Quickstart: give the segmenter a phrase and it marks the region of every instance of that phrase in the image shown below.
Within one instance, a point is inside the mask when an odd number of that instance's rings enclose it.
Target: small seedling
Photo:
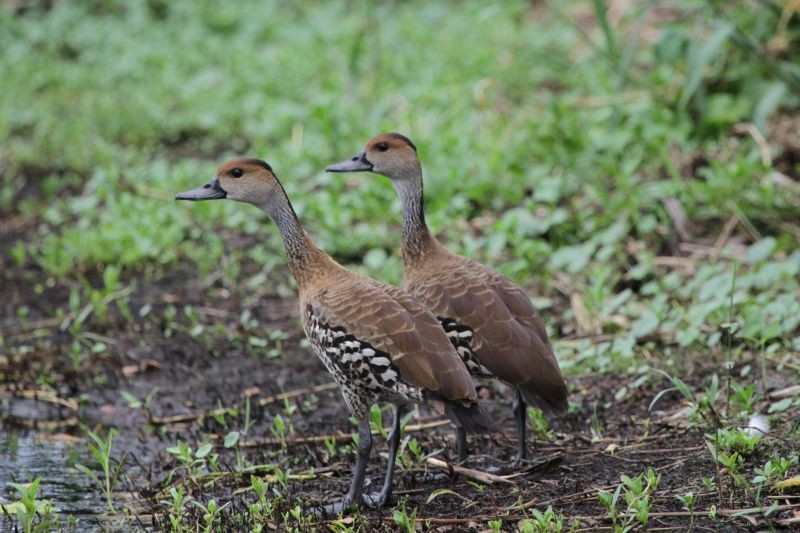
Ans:
[[[210,499],[206,505],[192,499],[190,503],[191,503],[200,509],[203,513],[203,518],[204,526],[202,530],[206,533],[216,530],[215,526],[219,513],[228,506],[232,502],[228,502],[221,506],[218,505],[214,499]]]
[[[370,413],[370,427],[373,432],[376,432],[381,435],[382,438],[386,438],[387,434],[383,424],[382,410],[379,405],[375,404],[371,406]]]
[[[648,468],[646,472],[634,478],[624,475],[619,476],[621,482],[613,493],[602,489],[598,493],[598,498],[602,506],[608,511],[614,530],[621,532],[629,531],[634,525],[634,521],[637,521],[646,528],[652,503],[652,497],[655,492],[662,476],[656,475],[653,470]],[[620,505],[620,496],[622,496],[627,507],[623,510]]]
[[[690,520],[689,531],[693,528],[695,517],[695,511],[698,500],[698,495],[693,492],[688,492],[680,496],[675,497],[683,504],[683,508],[690,513]]]
[[[417,524],[417,511],[416,507],[411,514],[408,513],[406,507],[406,500],[403,500],[400,505],[400,509],[396,508],[393,512],[393,520],[401,529],[407,533],[415,533]]]
[[[336,453],[337,443],[336,439],[334,435],[329,435],[324,437],[324,444],[328,453],[329,458],[332,459]]]
[[[542,410],[537,408],[529,408],[527,410],[528,417],[535,436],[543,440],[551,441],[555,439],[555,433],[550,429],[549,422],[544,418]]]
[[[187,499],[184,494],[184,489],[182,485],[175,487],[171,487],[169,493],[172,499],[159,502],[159,503],[168,507],[169,518],[172,529],[172,531],[183,531],[182,522],[187,512],[186,505],[191,498]]]
[[[89,433],[89,437],[94,441],[94,444],[88,442],[88,447],[91,453],[100,465],[102,472],[102,477],[92,470],[81,464],[77,464],[74,466],[101,487],[105,496],[109,511],[112,515],[116,513],[113,501],[113,491],[125,462],[125,455],[118,463],[115,470],[112,466],[111,451],[113,438],[117,433],[115,429],[109,430],[105,439],[92,432]]]
[[[523,520],[519,523],[519,530],[523,533],[561,533],[564,529],[564,518],[562,514],[557,513],[553,510],[552,506],[548,506],[544,512],[534,508],[530,512],[531,518]]]
[[[278,439],[281,445],[282,450],[287,448],[287,435],[289,428],[280,414],[276,414],[273,420],[273,426],[270,430],[274,437]]]
[[[37,500],[37,494],[42,478],[38,477],[28,484],[16,483],[9,483],[9,486],[18,492],[21,498],[17,501],[9,504],[0,504],[0,514],[15,516],[24,533],[43,533],[51,530],[54,523],[50,518],[53,510],[52,503],[48,500]],[[36,517],[40,516],[40,522],[36,524]]]

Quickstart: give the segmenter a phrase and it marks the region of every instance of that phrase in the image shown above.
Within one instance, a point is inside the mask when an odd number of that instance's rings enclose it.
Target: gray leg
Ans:
[[[362,494],[367,464],[369,460],[372,444],[369,422],[365,420],[358,423],[358,432],[360,439],[357,448],[357,459],[355,468],[349,491],[343,501],[325,506],[324,511],[327,514],[338,514],[355,505],[362,505],[364,502]]]
[[[467,460],[468,452],[468,448],[466,434],[466,430],[462,427],[457,427],[456,430],[457,440],[458,460],[459,464],[463,463]]]
[[[392,405],[393,420],[391,429],[387,439],[388,445],[388,460],[387,469],[383,486],[380,493],[367,496],[367,500],[371,507],[382,508],[388,503],[391,495],[393,478],[395,467],[396,457],[400,441],[401,433],[401,409],[396,405]]]
[[[526,404],[522,395],[518,389],[516,392],[516,397],[513,403],[512,408],[516,420],[518,437],[517,458],[515,462],[515,466],[521,466],[526,458],[527,445],[526,440]]]

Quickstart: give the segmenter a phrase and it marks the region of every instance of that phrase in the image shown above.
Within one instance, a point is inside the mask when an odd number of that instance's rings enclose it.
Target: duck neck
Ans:
[[[305,232],[282,186],[280,186],[280,193],[260,207],[274,220],[281,234],[289,265],[301,293],[317,279],[325,274],[326,270],[336,265],[335,261],[322,251]]]
[[[435,241],[426,224],[424,214],[423,188],[421,171],[418,167],[412,175],[400,179],[396,179],[392,182],[400,197],[403,209],[403,225],[402,229],[403,245],[403,258],[406,263],[412,263],[422,258]]]

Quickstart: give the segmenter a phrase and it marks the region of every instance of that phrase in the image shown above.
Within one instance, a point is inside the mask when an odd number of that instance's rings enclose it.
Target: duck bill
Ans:
[[[373,165],[366,158],[366,153],[363,151],[347,160],[326,167],[326,172],[348,172],[371,171],[373,170]]]
[[[188,200],[192,201],[209,200],[222,199],[226,198],[227,194],[220,186],[219,179],[216,177],[203,186],[196,189],[180,193],[174,198],[177,200]]]

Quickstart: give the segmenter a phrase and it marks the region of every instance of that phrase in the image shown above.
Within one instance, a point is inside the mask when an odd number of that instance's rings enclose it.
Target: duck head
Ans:
[[[383,175],[394,181],[417,177],[421,172],[420,162],[415,145],[406,137],[397,133],[385,133],[370,139],[363,150],[349,159],[326,167],[326,172],[349,172],[368,171]]]
[[[226,199],[249,203],[262,207],[269,205],[276,196],[283,196],[278,194],[282,188],[268,163],[258,159],[236,159],[227,162],[220,167],[213,178],[207,183],[199,188],[178,194],[175,200],[188,200],[192,201]]]

